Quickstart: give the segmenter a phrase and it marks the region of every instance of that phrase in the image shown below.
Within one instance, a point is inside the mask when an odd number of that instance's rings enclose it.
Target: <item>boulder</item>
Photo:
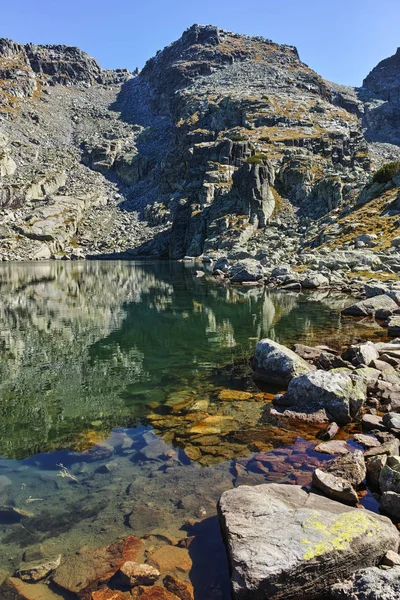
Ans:
[[[385,464],[386,464],[387,456],[388,455],[383,454],[368,458],[366,462],[367,475],[367,479],[370,484],[375,488],[379,488],[379,479],[381,471]]]
[[[339,424],[346,424],[359,415],[365,400],[366,387],[361,379],[351,377],[351,371],[343,370],[339,372],[317,370],[308,374],[292,379],[289,384],[287,392],[281,396],[276,396],[274,401],[277,405],[288,407],[299,412],[315,412],[321,409],[325,410],[330,419],[335,421]]]
[[[353,364],[357,364],[369,366],[372,361],[379,359],[379,353],[374,343],[370,341],[361,344],[355,348]]]
[[[397,522],[400,522],[400,494],[392,491],[387,491],[382,494],[381,499],[381,508],[384,513]]]
[[[322,287],[329,287],[329,279],[323,275],[319,273],[309,275],[300,282],[303,288],[308,289],[316,289]]]
[[[388,326],[388,335],[391,337],[396,337],[400,336],[400,316],[398,315],[394,315],[396,316],[391,316],[388,320],[387,324]]]
[[[357,487],[363,482],[366,476],[366,467],[363,452],[359,450],[355,450],[355,451],[338,457],[328,464],[325,471],[337,477],[343,478],[354,486]]]
[[[400,460],[398,457],[388,456],[386,463],[383,467],[380,473],[379,480],[379,487],[382,492],[390,491],[400,495]]]
[[[160,576],[160,572],[154,567],[147,564],[143,564],[132,561],[126,561],[120,568],[118,574],[118,578],[122,585],[129,587],[133,587],[141,585],[153,585]]]
[[[387,285],[381,283],[373,282],[375,283],[366,284],[364,285],[364,289],[366,296],[367,299],[384,294],[388,291],[388,289]]]
[[[235,282],[252,282],[261,280],[263,278],[264,274],[263,266],[257,261],[253,259],[245,259],[232,266],[230,273],[230,281]]]
[[[252,366],[254,371],[254,379],[267,382],[272,383],[286,387],[293,378],[311,372],[312,368],[308,363],[291,350],[284,346],[272,340],[265,338],[257,344],[252,362]]]
[[[393,429],[399,429],[400,431],[400,414],[392,412],[388,412],[390,413],[385,414],[382,420],[385,427],[390,430]]]
[[[313,493],[309,493],[299,486],[272,484],[263,484],[254,487],[243,486],[224,492],[219,501],[219,514],[227,547],[232,576],[233,597],[237,600],[292,600],[299,599],[306,600],[317,597],[330,585],[342,578],[346,578],[359,569],[374,565],[390,550],[397,551],[400,536],[389,519],[364,510],[355,509]]]
[[[338,454],[346,454],[350,452],[350,449],[345,440],[329,440],[331,441],[324,442],[317,445],[314,450],[317,452],[333,455]]]
[[[383,294],[365,299],[342,310],[342,315],[359,316],[365,316],[388,313],[388,315],[393,313],[398,307],[395,301],[386,294]],[[384,319],[384,316],[380,317]]]

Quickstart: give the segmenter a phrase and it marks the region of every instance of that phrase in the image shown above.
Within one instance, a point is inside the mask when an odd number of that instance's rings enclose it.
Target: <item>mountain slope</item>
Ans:
[[[390,104],[392,112],[397,110],[398,94],[396,83],[397,55],[368,76],[361,91],[326,82],[300,60],[295,47],[277,44],[263,38],[240,35],[211,26],[194,25],[177,40],[148,61],[140,75],[121,70],[104,72],[94,59],[74,47],[23,45],[0,39],[0,252],[3,258],[24,259],[91,255],[180,257],[213,252],[236,253],[246,247],[269,244],[269,235],[280,234],[282,254],[294,252],[306,243],[315,243],[315,231],[330,212],[354,205],[375,166],[396,156],[397,117],[389,121],[383,106]]]

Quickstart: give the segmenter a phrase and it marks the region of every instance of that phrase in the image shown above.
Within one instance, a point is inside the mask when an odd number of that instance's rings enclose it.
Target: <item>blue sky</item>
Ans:
[[[2,3],[0,20],[0,37],[7,37],[20,42],[51,43],[63,43],[78,46],[96,58],[103,68],[139,68],[158,50],[179,37],[184,29],[195,23],[214,24],[226,29],[251,35],[260,35],[278,42],[297,46],[301,59],[325,78],[342,84],[361,85],[362,80],[379,61],[393,54],[400,45],[400,0],[290,0],[55,0],[16,0]]]

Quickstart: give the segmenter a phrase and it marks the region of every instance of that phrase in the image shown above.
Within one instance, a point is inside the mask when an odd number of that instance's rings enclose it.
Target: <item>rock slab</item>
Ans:
[[[361,569],[375,565],[390,550],[398,551],[399,534],[389,519],[374,514],[366,510],[354,509],[313,493],[308,493],[299,486],[275,484],[263,484],[255,487],[243,486],[224,492],[219,501],[219,515],[227,547],[232,576],[232,587],[235,600],[294,600],[300,598],[304,600],[316,598],[331,585]]]

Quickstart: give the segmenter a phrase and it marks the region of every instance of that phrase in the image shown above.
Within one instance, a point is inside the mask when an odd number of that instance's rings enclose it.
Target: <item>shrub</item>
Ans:
[[[242,134],[238,133],[234,133],[229,135],[228,136],[231,141],[237,142],[242,141],[247,141],[248,139],[248,137]]]
[[[261,164],[266,160],[268,159],[268,155],[264,153],[257,153],[251,156],[246,159],[246,162],[250,164]]]
[[[379,170],[374,173],[373,178],[373,183],[383,183],[381,184],[387,183],[396,175],[400,173],[400,162],[390,162],[382,166]]]

